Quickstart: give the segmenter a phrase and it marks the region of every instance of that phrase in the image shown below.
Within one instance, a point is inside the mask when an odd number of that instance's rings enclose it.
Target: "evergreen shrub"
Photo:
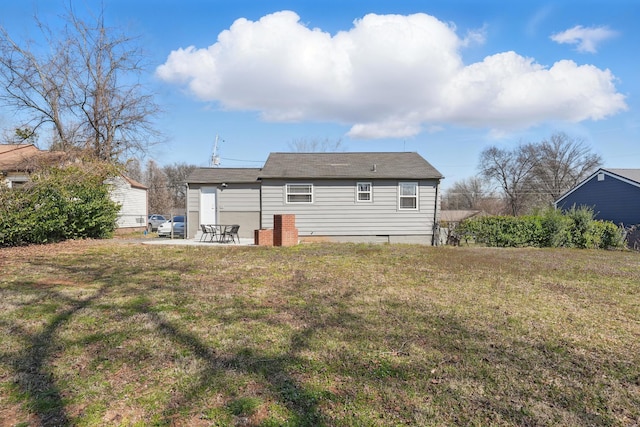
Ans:
[[[11,189],[5,186],[0,186],[0,246],[14,246],[55,242],[71,239],[94,238],[104,238],[111,237],[116,227],[116,220],[120,206],[111,200],[108,185],[103,181],[114,172],[111,167],[92,164],[80,166],[76,165],[62,168],[49,168],[41,170],[31,176],[31,181],[21,188]]]
[[[464,239],[471,239],[477,243],[497,247],[558,247],[581,248],[619,248],[624,246],[622,230],[613,223],[594,219],[594,212],[590,207],[573,207],[565,213],[552,208],[532,215],[516,217],[510,216],[488,216],[473,218],[462,223],[456,230]]]

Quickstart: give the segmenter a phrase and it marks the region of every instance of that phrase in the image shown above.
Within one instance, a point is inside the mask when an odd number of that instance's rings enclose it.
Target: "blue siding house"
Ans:
[[[559,198],[555,203],[557,209],[567,210],[574,206],[578,207],[585,206],[593,208],[596,219],[612,221],[616,224],[632,225],[640,224],[640,169],[606,169],[602,168]]]

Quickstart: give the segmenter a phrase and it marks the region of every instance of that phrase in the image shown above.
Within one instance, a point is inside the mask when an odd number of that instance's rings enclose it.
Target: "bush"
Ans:
[[[562,211],[553,208],[549,208],[539,213],[541,217],[541,222],[544,232],[541,247],[568,247],[571,226],[572,222],[570,218],[562,213]]]
[[[108,187],[104,182],[105,178],[114,171],[108,167],[93,164],[85,167],[74,166],[63,168],[54,168],[43,170],[33,175],[31,181],[22,189],[10,189],[4,186],[0,187],[0,246],[12,246],[55,242],[69,239],[92,238],[104,238],[112,236],[116,226],[116,218],[120,208],[110,197]]]
[[[569,238],[568,247],[585,248],[592,247],[595,237],[592,231],[592,226],[594,215],[593,209],[588,207],[582,207],[578,208],[574,205],[565,214],[571,221],[571,226],[569,230]]]
[[[533,216],[520,217],[502,216],[487,216],[463,222],[458,231],[465,236],[470,236],[478,243],[482,243],[489,246],[506,247],[541,246],[543,235],[542,223],[539,217]]]
[[[457,230],[463,237],[488,246],[503,247],[561,247],[584,248],[617,248],[623,246],[623,238],[621,230],[611,222],[595,220],[593,210],[587,207],[573,208],[564,214],[560,210],[550,209],[534,215],[517,217],[505,216],[487,216],[468,220],[462,223]]]
[[[592,221],[592,228],[594,248],[620,248],[625,246],[624,239],[624,234],[620,228],[613,223],[608,221]]]

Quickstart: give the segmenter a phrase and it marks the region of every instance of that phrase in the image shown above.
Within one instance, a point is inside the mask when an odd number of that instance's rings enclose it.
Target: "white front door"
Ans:
[[[200,206],[200,224],[217,224],[216,205],[216,187],[201,187]]]

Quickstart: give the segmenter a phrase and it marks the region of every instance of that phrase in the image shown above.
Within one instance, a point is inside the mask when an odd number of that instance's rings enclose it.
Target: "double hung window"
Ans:
[[[286,203],[313,203],[313,184],[286,184]]]
[[[399,210],[418,210],[418,182],[399,182]]]
[[[356,193],[357,197],[356,198],[357,202],[372,202],[372,184],[369,182],[358,182],[356,186]]]

